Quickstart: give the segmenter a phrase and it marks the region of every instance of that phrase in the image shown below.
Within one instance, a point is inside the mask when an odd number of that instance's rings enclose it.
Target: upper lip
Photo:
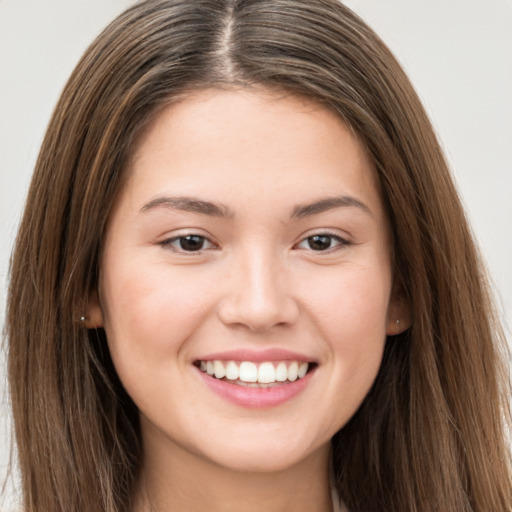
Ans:
[[[197,358],[198,361],[205,361],[222,360],[227,361],[231,360],[238,361],[264,362],[269,361],[287,361],[312,362],[316,362],[315,359],[303,354],[280,348],[271,348],[262,350],[242,349],[230,350],[221,352],[211,353]]]

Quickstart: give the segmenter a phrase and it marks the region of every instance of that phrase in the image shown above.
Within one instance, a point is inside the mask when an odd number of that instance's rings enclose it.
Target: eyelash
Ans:
[[[206,236],[193,233],[176,236],[159,242],[160,246],[171,249],[174,252],[182,254],[195,255],[200,255],[204,253],[204,251],[213,249],[214,250],[218,249],[218,245]],[[351,245],[351,242],[342,237],[337,234],[326,231],[316,233],[304,238],[298,243],[294,245],[294,248],[300,248],[299,246],[304,243],[311,242],[314,237],[324,237],[330,239],[330,246],[333,242],[337,243],[333,246],[331,246],[324,250],[307,249],[303,248],[305,250],[311,250],[311,252],[319,254],[329,254],[343,248]],[[201,247],[196,250],[187,250],[182,247],[182,243],[187,238],[191,239],[192,238],[200,239]],[[204,242],[212,246],[205,249],[203,247]],[[181,246],[177,247],[172,244],[177,243]]]
[[[200,241],[210,244],[214,249],[218,247],[211,239],[204,235],[200,235],[195,233],[191,233],[189,234],[184,234],[167,239],[158,244],[164,247],[173,250],[171,251],[178,253],[195,255],[196,254],[202,254],[205,250],[209,250],[210,248],[205,249],[201,248],[197,250],[186,250],[181,247],[180,248],[173,246],[173,243],[178,242],[181,246],[181,241],[182,241],[188,238],[197,238],[202,240]]]
[[[326,254],[334,252],[343,248],[351,245],[351,242],[337,234],[326,231],[313,234],[301,240],[295,247],[297,247],[302,244],[311,240],[316,237],[322,237],[329,238],[333,243],[333,241],[337,242],[336,245],[329,247],[324,250],[318,250],[310,249],[312,252],[320,254]]]

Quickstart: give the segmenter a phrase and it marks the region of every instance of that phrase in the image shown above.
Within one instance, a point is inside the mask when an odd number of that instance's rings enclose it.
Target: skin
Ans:
[[[88,314],[89,327],[105,327],[112,358],[121,380],[140,411],[144,453],[141,476],[136,495],[136,510],[239,511],[331,511],[328,469],[330,439],[353,415],[372,385],[380,365],[386,337],[407,328],[407,310],[393,295],[389,226],[370,160],[348,127],[335,114],[304,98],[258,89],[200,91],[164,109],[142,134],[133,150],[127,180],[111,213],[104,244],[99,289]],[[205,385],[194,362],[210,353],[236,349],[262,350],[268,348],[283,348],[306,355],[318,364],[304,391],[281,405],[258,410],[230,403]],[[192,197],[217,204],[226,216],[190,211],[158,202],[160,197]],[[348,204],[294,217],[293,210],[325,198],[351,197]],[[187,234],[209,238],[200,251],[185,251],[180,245]],[[327,233],[327,250],[314,250],[309,237]]]

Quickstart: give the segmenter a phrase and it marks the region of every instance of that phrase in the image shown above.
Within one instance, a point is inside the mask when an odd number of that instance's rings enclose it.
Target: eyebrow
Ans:
[[[368,206],[358,199],[352,196],[348,196],[344,195],[344,196],[331,197],[319,200],[312,203],[302,205],[298,205],[293,209],[291,217],[300,219],[306,217],[322,213],[332,209],[344,207],[355,207],[360,209],[369,215],[373,215]]]
[[[222,204],[203,200],[195,197],[179,196],[162,196],[154,199],[145,204],[141,209],[141,213],[159,208],[172,209],[196,213],[223,218],[232,218],[236,215],[229,208]],[[341,196],[324,198],[311,203],[294,206],[290,217],[298,219],[322,213],[334,209],[344,207],[355,207],[360,209],[366,213],[372,215],[371,210],[360,200],[352,196]]]
[[[223,205],[213,202],[203,200],[191,197],[177,196],[172,197],[168,196],[162,196],[151,200],[142,207],[141,212],[145,212],[153,209],[160,208],[173,209],[196,213],[223,218],[229,218],[234,216],[233,212]]]

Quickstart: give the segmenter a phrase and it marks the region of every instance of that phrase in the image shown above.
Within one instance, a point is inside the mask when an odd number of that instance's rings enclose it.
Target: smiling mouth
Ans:
[[[257,363],[250,361],[243,361],[201,360],[194,363],[201,371],[216,379],[227,381],[233,384],[248,387],[256,387],[260,388],[273,387],[296,381],[301,379],[316,366],[316,363],[311,363],[299,361],[295,361],[265,362]]]

